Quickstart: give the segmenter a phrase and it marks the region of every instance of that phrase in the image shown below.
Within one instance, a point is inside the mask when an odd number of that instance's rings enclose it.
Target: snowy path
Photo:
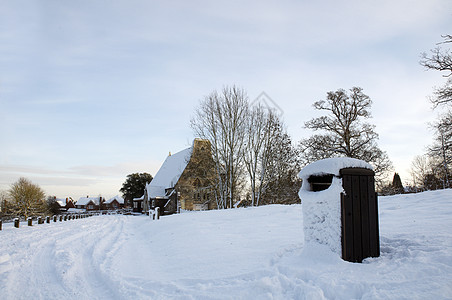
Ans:
[[[117,244],[123,229],[125,219],[114,217],[95,217],[87,219],[76,220],[55,224],[46,224],[17,229],[11,228],[5,232],[13,235],[6,235],[2,240],[1,253],[8,252],[0,256],[0,283],[2,287],[2,294],[10,296],[15,299],[22,299],[32,296],[39,299],[76,298],[88,299],[93,295],[97,295],[101,298],[113,298],[117,295],[110,293],[111,279],[105,269],[105,263],[108,259],[112,246]],[[16,251],[7,251],[8,247]]]
[[[10,224],[4,224],[4,230],[0,231],[0,299],[138,299],[452,299],[452,190],[413,195],[380,198],[380,211],[381,257],[369,259],[360,265],[343,261],[323,247],[306,247],[303,242],[301,205],[287,206],[270,206],[258,208],[190,213],[166,217],[154,222],[144,216],[102,216],[16,229]]]

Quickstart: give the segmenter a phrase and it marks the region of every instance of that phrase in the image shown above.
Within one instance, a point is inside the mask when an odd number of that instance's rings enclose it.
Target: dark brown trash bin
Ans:
[[[342,178],[342,184],[345,192],[341,196],[341,212],[342,232],[341,236],[342,248],[342,258],[347,261],[354,262],[362,262],[363,259],[370,257],[376,257],[380,256],[378,210],[377,195],[375,191],[375,182],[374,177],[375,173],[372,170],[360,168],[345,168],[340,170],[340,174]]]

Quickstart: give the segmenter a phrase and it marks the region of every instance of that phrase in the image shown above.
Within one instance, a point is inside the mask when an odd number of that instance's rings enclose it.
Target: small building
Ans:
[[[211,145],[208,140],[200,139],[194,139],[193,146],[174,154],[168,156],[151,182],[147,184],[144,192],[143,207],[143,212],[160,207],[161,214],[170,214],[178,212],[180,209],[187,210],[202,210],[217,209],[217,204],[215,196],[216,178],[215,164],[212,157],[211,150]]]
[[[133,207],[132,211],[134,212],[138,212],[139,213],[143,212],[143,206],[144,194],[143,196],[138,198],[134,198],[132,202],[133,202]]]
[[[116,196],[110,199],[105,201],[103,204],[103,208],[109,210],[115,210],[124,208],[124,199],[118,195],[116,195]]]
[[[102,206],[105,200],[101,197],[92,197],[86,196],[88,197],[82,197],[77,201],[75,205],[77,209],[84,209],[87,211],[95,210],[99,210],[102,209]]]
[[[75,208],[74,202],[72,198],[69,197],[64,199],[54,197],[56,198],[54,198],[56,205],[57,203],[60,212],[65,212],[69,210],[67,209],[74,208]]]

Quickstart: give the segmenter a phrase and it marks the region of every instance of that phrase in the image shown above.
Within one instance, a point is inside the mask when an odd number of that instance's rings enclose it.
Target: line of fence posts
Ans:
[[[53,215],[53,221],[54,223],[59,221],[60,222],[70,220],[81,219],[93,216],[98,214],[86,213],[88,214],[72,215]],[[15,228],[19,228],[20,224],[20,220],[17,216],[13,221],[14,221],[14,226]],[[28,216],[27,220],[27,224],[28,226],[32,226],[33,218]],[[37,224],[44,224],[44,220],[42,217],[38,217],[37,220]],[[51,224],[50,223],[52,218],[50,216],[46,216],[45,219],[45,223]],[[156,215],[158,220],[160,216],[159,208],[157,208],[154,217],[155,218]],[[0,220],[0,230],[2,230],[2,220]]]
[[[61,221],[80,219],[92,216],[91,214],[84,214],[82,215],[54,215],[53,217],[53,221],[56,222]],[[20,224],[20,219],[18,218],[14,218],[14,226],[15,228],[19,228]],[[28,227],[33,225],[32,217],[28,217],[27,219],[27,223]],[[45,223],[51,224],[51,217],[46,215],[45,219]],[[44,221],[42,217],[38,217],[37,220],[37,224],[44,224]],[[2,220],[0,220],[0,230],[2,230]]]

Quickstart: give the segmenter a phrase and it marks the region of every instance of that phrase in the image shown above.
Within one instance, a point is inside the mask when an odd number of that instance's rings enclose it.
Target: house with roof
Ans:
[[[77,209],[84,209],[87,211],[94,210],[98,210],[102,209],[102,204],[104,203],[105,199],[101,197],[92,197],[86,196],[88,197],[82,197],[77,201],[75,205]]]
[[[71,208],[75,208],[74,202],[72,198],[70,197],[63,199],[54,197],[54,200],[57,205],[60,212],[64,212]]]
[[[138,198],[133,198],[132,203],[133,201],[133,207],[132,211],[134,212],[138,212],[139,213],[143,212],[143,205],[144,195]]]
[[[171,214],[177,212],[181,209],[186,210],[202,210],[217,209],[217,204],[215,196],[216,179],[215,164],[212,157],[211,150],[211,145],[208,140],[196,138],[192,146],[177,153],[168,156],[151,182],[145,186],[143,205],[143,213],[160,206],[161,214]]]
[[[124,208],[124,199],[118,195],[115,196],[109,199],[104,202],[102,208],[104,209],[111,210],[115,210]]]

